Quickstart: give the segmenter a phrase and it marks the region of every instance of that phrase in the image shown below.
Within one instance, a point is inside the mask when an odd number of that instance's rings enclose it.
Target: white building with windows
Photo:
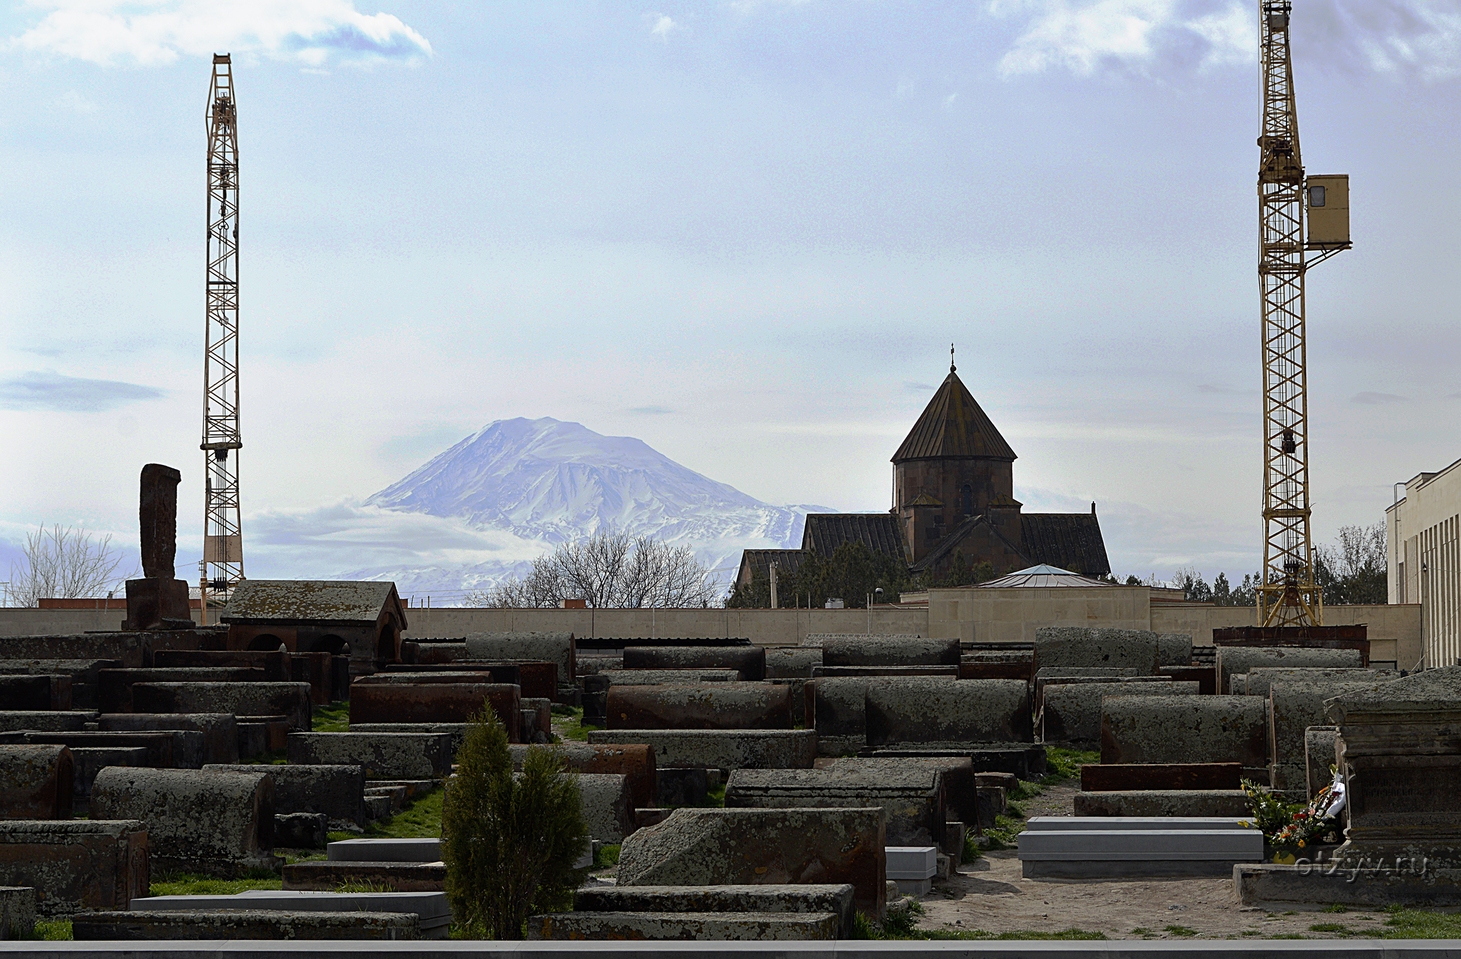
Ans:
[[[1461,459],[1437,472],[1423,472],[1404,484],[1405,495],[1387,509],[1388,596],[1390,604],[1406,603],[1421,605],[1421,626],[1426,668],[1461,663]]]

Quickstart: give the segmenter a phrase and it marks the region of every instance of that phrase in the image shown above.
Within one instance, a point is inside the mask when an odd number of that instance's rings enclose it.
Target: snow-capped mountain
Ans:
[[[780,507],[767,504],[672,461],[636,438],[603,436],[583,426],[546,418],[497,421],[451,447],[396,483],[368,498],[365,506],[455,519],[473,528],[518,540],[522,548],[447,566],[414,564],[387,571],[354,571],[394,577],[403,592],[481,587],[524,571],[525,558],[605,528],[688,547],[726,583],[731,579],[744,548],[794,548],[800,544],[805,515],[819,507]]]

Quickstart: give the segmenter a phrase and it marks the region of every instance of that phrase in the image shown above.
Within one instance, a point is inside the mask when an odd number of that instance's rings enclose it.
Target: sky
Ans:
[[[460,4],[358,0],[26,0],[0,7],[0,430],[0,576],[37,525],[81,525],[135,551],[138,470],[149,461],[180,468],[179,574],[194,579],[202,532],[201,396],[207,97],[213,52],[231,52],[239,107],[243,492],[246,567],[252,577],[327,576],[385,548],[429,558],[462,532],[421,520],[391,528],[358,504],[463,437],[500,418],[549,416],[640,439],[678,462],[767,502],[875,512],[891,505],[891,455],[947,372],[952,341],[960,376],[1016,451],[1015,493],[1029,511],[1098,509],[1114,572],[1168,578],[1177,566],[1241,576],[1261,563],[1261,431],[1256,179],[1260,98],[1255,0],[740,0]],[[1295,0],[1292,39],[1303,157],[1309,173],[1349,173],[1354,247],[1308,274],[1309,402],[1314,540],[1381,520],[1396,483],[1461,458],[1456,263],[1461,226],[1461,145],[1455,131],[1461,70],[1461,0]]]

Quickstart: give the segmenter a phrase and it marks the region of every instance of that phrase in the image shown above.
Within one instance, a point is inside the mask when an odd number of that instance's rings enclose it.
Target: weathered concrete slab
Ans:
[[[514,685],[463,682],[459,683],[377,684],[355,683],[350,700],[351,723],[465,723],[482,710],[484,702],[490,705],[507,730],[510,742],[521,742],[521,725],[520,721],[521,695],[519,687]]]
[[[573,634],[568,632],[551,632],[533,633],[509,632],[469,634],[465,642],[466,658],[471,660],[510,661],[522,660],[535,662],[550,661],[558,664],[558,682],[565,684],[577,683],[576,662],[576,647]]]
[[[1044,690],[1040,712],[1041,740],[1047,744],[1066,742],[1085,748],[1094,747],[1100,743],[1103,698],[1112,695],[1135,696],[1153,696],[1198,695],[1198,684],[1193,682],[1179,683],[1164,679],[1158,681],[1136,682],[1089,682],[1048,684]]]
[[[1254,669],[1267,667],[1358,668],[1364,666],[1362,653],[1356,649],[1336,649],[1305,647],[1275,647],[1225,646],[1216,648],[1216,666],[1220,693],[1228,693],[1230,676],[1245,674]]]
[[[619,886],[821,883],[848,883],[854,886],[856,906],[874,918],[883,916],[886,896],[885,829],[881,808],[843,809],[678,809],[660,825],[639,830],[621,846],[618,879]]]
[[[36,890],[29,887],[0,886],[0,941],[33,938],[36,918]]]
[[[74,767],[70,750],[62,745],[0,745],[0,819],[23,820],[68,819],[72,816]]]
[[[553,748],[563,760],[567,769],[581,773],[598,773],[619,774],[628,776],[630,808],[647,808],[656,805],[658,771],[655,751],[647,744],[616,744],[565,742],[549,747],[514,745],[510,747],[515,769],[520,769],[528,751],[535,748]]]
[[[1073,811],[1077,817],[1167,817],[1198,818],[1211,817],[1234,818],[1250,814],[1246,794],[1240,790],[1151,790],[1080,793],[1073,796]]]
[[[635,829],[634,810],[629,797],[628,777],[621,774],[593,773],[578,773],[571,778],[579,790],[584,820],[590,838],[605,843],[619,843]]]
[[[880,806],[884,811],[887,843],[900,846],[930,846],[941,840],[947,816],[941,770],[916,760],[887,760],[862,762],[837,762],[824,768],[785,770],[732,770],[725,791],[725,808],[751,808],[770,809]]]
[[[364,768],[359,765],[297,764],[242,765],[211,764],[204,767],[205,771],[269,774],[274,779],[273,804],[276,815],[292,813],[322,813],[335,823],[352,823],[363,828],[367,823],[364,799],[366,780]]]
[[[1137,675],[1156,675],[1159,663],[1159,641],[1155,632],[1144,630],[1067,626],[1037,627],[1034,645],[1034,660],[1037,671],[1051,667],[1128,667],[1136,669]]]
[[[87,722],[94,721],[98,714],[93,711],[74,711],[64,712],[17,710],[6,709],[0,711],[0,733],[26,731],[49,731],[56,732],[85,730]]]
[[[744,681],[758,681],[765,678],[765,648],[750,646],[631,646],[624,648],[623,669],[736,669]]]
[[[118,941],[235,940],[366,940],[413,941],[421,938],[418,916],[408,913],[306,912],[254,909],[232,909],[215,911],[159,912],[134,911],[80,916],[73,920],[73,937],[79,941],[106,940]]]
[[[834,913],[766,913],[748,912],[576,912],[537,915],[529,920],[527,933],[529,940],[605,940],[824,941],[838,939],[838,919]]]
[[[871,746],[894,743],[943,742],[1034,741],[1028,685],[1016,680],[977,680],[905,679],[897,682],[881,681],[870,683],[866,693],[867,744]]]
[[[1242,766],[1238,763],[1185,764],[1088,764],[1081,767],[1081,788],[1083,792],[1136,791],[1149,790],[1237,790],[1241,788]]]
[[[1279,682],[1360,682],[1377,683],[1400,677],[1399,671],[1355,667],[1333,668],[1276,667],[1258,667],[1247,669],[1244,694],[1249,695],[1268,696],[1272,684]]]
[[[235,763],[238,759],[238,738],[236,717],[230,713],[124,713],[120,714],[103,714],[97,719],[99,731],[114,732],[176,730],[194,731],[202,734],[201,764],[216,763]]]
[[[654,749],[657,766],[692,766],[726,769],[755,768],[787,769],[812,767],[817,755],[817,733],[813,730],[601,730],[589,732],[589,742],[594,745],[641,743]]]
[[[445,734],[349,732],[345,733],[291,733],[288,738],[287,753],[289,764],[355,765],[364,767],[366,779],[443,779],[449,773],[453,757],[450,747],[451,736]]]
[[[822,643],[822,664],[829,667],[848,666],[881,666],[900,667],[923,666],[958,666],[960,662],[960,647],[958,637],[941,639],[925,638],[841,635],[827,637]]]
[[[1261,776],[1268,764],[1267,703],[1256,697],[1222,695],[1216,696],[1107,696],[1102,703],[1101,763],[1148,763],[1237,762]]]
[[[281,862],[273,855],[273,780],[268,774],[193,770],[169,770],[110,767],[99,772],[92,789],[90,807],[93,819],[141,820],[147,824],[151,860],[157,868],[235,877],[255,868],[276,869]]]
[[[151,683],[135,684],[132,688],[133,710],[137,712],[160,713],[231,713],[237,716],[286,716],[293,730],[308,730],[311,724],[312,706],[310,687],[305,683],[200,683]]]
[[[0,821],[0,885],[33,887],[36,891],[38,914],[46,916],[70,914],[79,909],[124,909],[134,897],[146,896],[150,880],[147,830],[141,821],[56,820],[52,821]]]
[[[611,686],[607,695],[606,712],[609,729],[704,729],[792,729],[791,692],[789,687],[766,683],[718,682],[680,686]]]
[[[1271,788],[1296,795],[1307,795],[1308,781],[1306,755],[1306,732],[1309,727],[1325,725],[1328,721],[1326,701],[1344,693],[1372,688],[1385,680],[1371,681],[1358,677],[1341,681],[1325,680],[1311,682],[1279,680],[1268,685],[1269,707],[1270,774],[1269,783]]]
[[[640,886],[588,886],[579,890],[575,899],[575,910],[580,913],[611,912],[631,913],[650,912],[676,913],[695,912],[747,912],[763,914],[832,913],[838,917],[839,938],[851,938],[854,934],[854,888],[849,884],[807,884],[786,885]]]

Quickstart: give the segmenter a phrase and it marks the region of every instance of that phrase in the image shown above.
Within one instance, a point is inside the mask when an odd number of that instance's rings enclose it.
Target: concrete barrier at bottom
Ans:
[[[106,940],[238,940],[249,941],[283,939],[302,940],[416,940],[421,938],[420,918],[412,913],[363,913],[356,911],[337,912],[244,909],[220,911],[94,913],[73,919],[73,938],[79,941]]]
[[[1151,820],[1142,821],[1137,829],[1109,828],[1112,822],[1121,823],[1125,820],[1094,820],[1103,823],[1103,828],[1084,830],[1078,827],[1093,820],[1089,818],[1035,817],[1019,838],[1019,854],[1024,878],[1093,879],[1231,875],[1236,863],[1261,863],[1264,851],[1263,835],[1258,829],[1234,829],[1225,823],[1216,828],[1200,825],[1208,820],[1169,819],[1167,828],[1154,828]]]
[[[297,890],[252,890],[232,895],[160,896],[133,899],[131,909],[150,913],[234,910],[271,910],[291,913],[310,912],[339,913],[409,913],[418,917],[421,938],[447,938],[450,914],[445,894],[440,892],[388,892],[350,893]]]
[[[832,913],[775,914],[759,912],[706,912],[684,913],[656,912],[618,912],[588,913],[574,912],[534,916],[529,920],[527,933],[530,939],[581,941],[585,939],[656,940],[780,941],[833,940],[838,938],[838,918]]]
[[[770,914],[834,913],[838,918],[838,938],[851,938],[854,933],[854,888],[849,884],[808,884],[789,885],[620,886],[587,886],[578,891],[575,901],[576,912],[625,913],[683,913],[750,912]]]

